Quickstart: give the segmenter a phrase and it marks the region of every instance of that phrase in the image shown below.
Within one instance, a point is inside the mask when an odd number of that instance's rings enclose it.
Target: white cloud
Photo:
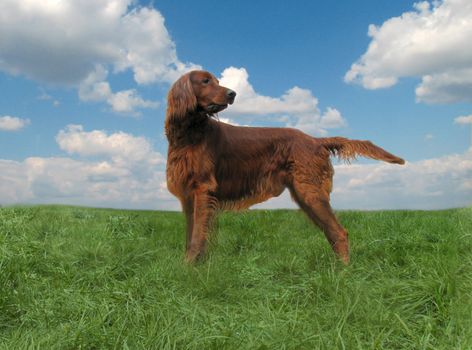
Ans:
[[[249,76],[245,68],[228,67],[221,73],[220,84],[237,91],[237,102],[231,107],[231,114],[252,114],[261,115],[287,113],[302,113],[317,107],[317,100],[312,96],[310,91],[296,87],[289,90],[279,98],[270,97],[257,94],[252,86],[249,82]]]
[[[370,25],[368,34],[372,39],[367,50],[345,75],[345,81],[358,83],[369,89],[385,88],[396,84],[400,77],[421,77],[422,81],[416,90],[416,96],[418,101],[430,103],[450,103],[460,101],[472,102],[472,52],[469,41],[472,36],[472,2],[468,0],[443,0],[430,3],[426,1],[414,4],[415,10],[387,20],[380,26]]]
[[[190,63],[183,63],[178,60],[174,44],[169,35],[164,25],[164,18],[157,10],[149,8],[135,8],[123,17],[122,26],[122,30],[123,40],[126,52],[120,58],[116,65],[117,70],[132,69],[134,73],[134,79],[141,84],[146,84],[161,81],[172,82],[178,79],[184,73],[193,69],[200,69],[200,66]]]
[[[37,96],[38,101],[39,100],[46,101],[52,101],[52,105],[55,107],[58,107],[60,104],[60,102],[52,97],[52,96],[48,94],[42,89],[40,89],[41,94]]]
[[[88,101],[107,101],[109,97],[113,95],[111,88],[109,84],[106,80],[108,72],[103,65],[96,65],[94,70],[92,71],[83,79],[79,85],[79,96],[81,100]]]
[[[111,106],[114,111],[122,113],[134,113],[135,108],[157,108],[159,103],[152,101],[148,101],[141,98],[137,93],[136,89],[131,89],[129,90],[124,90],[111,95],[107,101]]]
[[[70,125],[58,133],[56,139],[60,148],[72,155],[78,155],[81,159],[74,159],[70,157],[30,157],[22,161],[0,160],[0,182],[1,204],[28,203],[53,203],[132,208],[178,209],[178,203],[168,192],[165,186],[165,161],[161,154],[153,150],[152,146],[145,138],[121,132],[108,134],[104,131],[94,130],[86,133],[80,125]]]
[[[319,111],[317,98],[313,96],[310,90],[294,87],[290,89],[284,94],[277,98],[258,94],[249,82],[249,76],[245,68],[241,68],[229,67],[224,70],[220,79],[220,84],[236,91],[237,95],[235,103],[221,114],[235,120],[242,117],[255,119],[258,116],[268,116],[266,115],[278,116],[278,119],[285,122],[285,126],[295,127],[311,134],[326,134],[326,129],[333,128],[338,128],[346,125],[346,122],[338,110],[328,107],[324,115]]]
[[[327,134],[327,129],[345,127],[347,123],[338,110],[328,107],[325,113],[322,116],[317,108],[313,113],[302,113],[291,118],[292,122],[289,122],[287,126],[296,128],[304,131],[310,134],[315,135],[319,135],[323,136]]]
[[[472,150],[462,154],[457,154],[436,158],[407,163],[401,166],[384,163],[364,164],[347,164],[335,165],[335,172],[332,199],[332,206],[337,209],[436,209],[468,206],[472,204]],[[258,208],[296,208],[288,194],[284,193],[281,197],[259,205]]]
[[[109,135],[103,130],[84,131],[82,125],[68,125],[64,130],[60,130],[56,136],[56,140],[60,148],[70,154],[76,154],[83,157],[94,157],[99,156],[111,158],[116,163],[125,163],[144,162],[152,166],[166,163],[164,159],[160,153],[154,151],[149,141],[143,137],[134,136],[120,131]]]
[[[370,209],[382,207],[434,209],[466,206],[472,204],[472,189],[469,185],[472,174],[472,152],[467,152],[459,155],[453,155],[407,163],[403,166],[396,166],[383,163],[364,165],[341,165],[336,167],[337,175],[337,182],[334,187],[333,196],[334,200],[342,203],[342,207],[358,207],[366,209]]]
[[[164,18],[156,9],[137,6],[134,0],[85,0],[81,1],[65,0],[46,0],[42,1],[28,0],[3,0],[0,4],[0,70],[16,75],[23,75],[36,81],[63,85],[81,86],[80,97],[84,100],[106,101],[116,112],[135,114],[134,108],[152,108],[157,106],[155,102],[143,100],[134,89],[113,93],[106,79],[107,74],[97,77],[97,66],[106,73],[109,67],[116,74],[130,69],[137,84],[146,84],[158,82],[172,82],[188,70],[201,67],[193,64],[181,62],[177,57],[175,46],[164,24]]]
[[[8,116],[4,116],[0,117],[0,131],[17,131],[23,128],[29,124],[31,124],[30,123],[29,119],[24,119],[16,117]]]
[[[40,2],[33,0],[3,0],[0,4],[0,30],[2,34],[0,41],[0,69],[13,74],[23,74],[33,79],[45,82],[76,85],[90,74],[97,64],[112,66],[117,72],[129,69],[133,70],[135,81],[141,84],[162,81],[171,82],[194,65],[185,64],[178,60],[174,44],[164,24],[164,19],[158,11],[152,8],[134,6],[135,2],[131,0],[85,0],[81,1],[65,0],[45,0]]]
[[[472,124],[472,115],[467,115],[469,116],[460,116],[455,118],[454,121],[455,124]]]
[[[417,100],[421,102],[432,103],[444,103],[467,102],[472,102],[472,61],[471,64],[471,68],[461,69],[449,69],[443,72],[430,74],[423,76],[422,79],[421,84],[415,89]]]
[[[0,160],[0,182],[1,204],[36,203],[48,203],[127,208],[178,209],[178,204],[165,188],[165,172],[161,169],[153,167],[149,168],[147,173],[143,174],[141,170],[111,161],[100,161],[76,160],[69,158],[44,158],[30,157],[21,162]]]
[[[135,110],[138,108],[157,108],[159,104],[154,101],[145,100],[140,97],[136,89],[125,90],[113,93],[109,84],[106,80],[108,73],[103,66],[97,65],[94,71],[89,74],[79,85],[79,96],[81,100],[85,101],[106,102],[111,107],[114,112],[135,115],[135,116],[140,114]]]
[[[0,204],[15,204],[26,201],[26,200],[31,198],[31,192],[28,186],[27,187],[28,178],[25,165],[21,162],[0,159]]]

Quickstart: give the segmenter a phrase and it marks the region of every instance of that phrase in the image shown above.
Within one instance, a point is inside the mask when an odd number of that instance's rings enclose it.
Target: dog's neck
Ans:
[[[182,147],[191,145],[195,145],[202,142],[205,136],[205,134],[209,126],[209,122],[211,117],[207,112],[197,110],[187,113],[184,117],[178,118],[170,116],[166,124],[166,134],[170,147]]]

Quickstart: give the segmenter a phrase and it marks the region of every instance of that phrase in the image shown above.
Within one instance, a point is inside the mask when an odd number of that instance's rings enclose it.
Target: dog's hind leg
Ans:
[[[337,220],[329,203],[329,192],[321,190],[319,185],[312,184],[298,183],[295,181],[290,188],[292,196],[299,206],[316,225],[321,228],[335,253],[342,261],[346,266],[349,262],[349,245],[347,232]],[[330,187],[330,183],[326,186]]]

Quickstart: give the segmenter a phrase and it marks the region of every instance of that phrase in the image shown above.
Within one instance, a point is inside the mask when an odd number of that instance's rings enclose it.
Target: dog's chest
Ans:
[[[169,150],[166,173],[167,181],[167,186],[170,192],[180,198],[184,196],[190,191],[197,188],[203,184],[207,184],[212,182],[214,166],[203,146],[192,146],[174,150]]]

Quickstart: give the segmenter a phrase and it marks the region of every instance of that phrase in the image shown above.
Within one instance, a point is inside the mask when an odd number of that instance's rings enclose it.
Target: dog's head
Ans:
[[[228,105],[233,103],[237,93],[228,88],[219,85],[219,81],[211,73],[204,71],[196,70],[188,73],[179,78],[173,85],[168,93],[167,118],[171,117],[179,119],[194,112],[201,112],[212,115],[225,109]]]

